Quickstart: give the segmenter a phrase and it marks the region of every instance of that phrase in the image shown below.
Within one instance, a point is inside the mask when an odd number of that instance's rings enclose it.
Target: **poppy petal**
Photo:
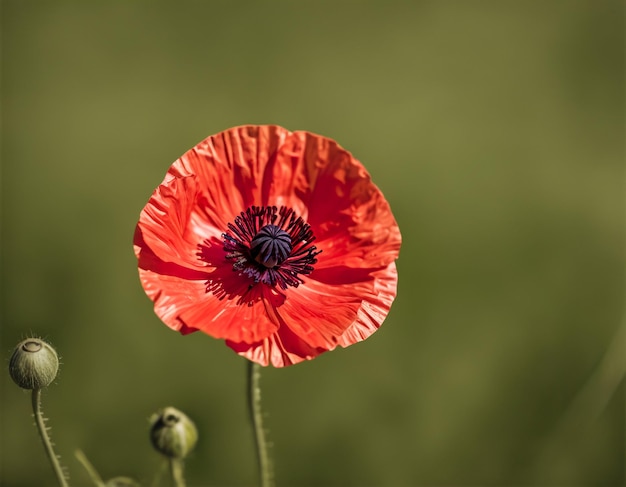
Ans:
[[[219,236],[221,232],[218,226],[219,222],[212,220],[201,204],[202,195],[199,191],[197,181],[193,176],[170,180],[156,189],[141,214],[135,235],[135,253],[139,257],[143,248],[148,248],[163,261],[177,264],[181,266],[201,270],[206,270],[206,264],[197,258],[199,242],[211,237]]]
[[[267,317],[262,299],[261,288],[251,288],[229,269],[216,271],[209,273],[194,272],[159,260],[156,256],[148,257],[150,252],[144,252],[144,259],[140,264],[140,280],[148,297],[154,301],[154,310],[161,320],[172,329],[187,333],[198,330],[217,338],[251,342],[260,340],[275,332],[277,325]],[[280,297],[274,297],[274,303],[277,307],[280,303]]]
[[[207,207],[222,215],[222,229],[233,217],[251,205],[266,204],[262,199],[262,193],[273,180],[266,177],[266,166],[274,160],[278,149],[291,132],[279,126],[252,126],[248,125],[234,128],[206,138],[178,159],[170,168],[164,182],[170,179],[192,176],[198,181],[202,192],[205,193]]]
[[[369,337],[383,322],[396,295],[397,275],[395,264],[401,244],[399,228],[384,197],[360,162],[333,140],[304,131],[290,132],[280,126],[239,126],[205,139],[175,161],[143,210],[134,237],[141,281],[148,296],[153,300],[156,314],[170,327],[184,333],[200,330],[225,342],[238,353],[263,365],[286,366],[311,358],[339,346],[345,347]],[[260,230],[271,223],[274,231],[261,234],[269,246],[274,235],[290,235],[292,245],[281,244],[285,257],[260,261],[251,243]],[[293,220],[273,220],[284,214]]]
[[[276,367],[282,367],[311,359],[323,352],[332,350],[338,346],[345,347],[366,339],[378,329],[388,313],[396,294],[397,274],[395,263],[391,263],[387,268],[369,273],[369,278],[365,281],[363,277],[364,271],[343,272],[343,281],[341,285],[336,275],[332,278],[333,286],[329,287],[321,282],[317,284],[311,279],[297,291],[301,291],[306,287],[308,292],[296,292],[286,297],[284,304],[274,311],[275,316],[280,325],[276,333],[256,343],[236,343],[228,340],[227,345],[240,354],[263,365],[271,364]]]

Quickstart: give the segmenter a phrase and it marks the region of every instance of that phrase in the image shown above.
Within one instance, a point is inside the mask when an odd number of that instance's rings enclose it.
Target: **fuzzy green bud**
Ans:
[[[14,382],[21,388],[30,390],[43,388],[48,386],[55,378],[57,374],[59,366],[59,361],[56,351],[46,342],[38,338],[29,338],[19,343],[14,350],[9,365],[9,373]]]
[[[150,436],[153,447],[162,454],[169,458],[183,459],[194,447],[198,438],[197,430],[194,424],[185,414],[173,407],[167,407],[152,416]]]

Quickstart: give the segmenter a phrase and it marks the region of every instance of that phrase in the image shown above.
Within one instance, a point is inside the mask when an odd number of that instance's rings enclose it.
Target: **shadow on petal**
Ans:
[[[281,306],[284,301],[285,295],[262,283],[256,283],[250,278],[240,272],[234,271],[232,263],[226,259],[222,241],[216,238],[206,240],[199,246],[198,255],[201,260],[214,269],[206,283],[206,290],[211,293],[220,300],[236,300],[236,305],[251,306],[265,297],[275,307]]]
[[[206,272],[190,268],[171,262],[164,261],[154,253],[145,241],[142,230],[138,225],[135,231],[134,240],[135,252],[138,258],[138,267],[141,269],[151,271],[161,275],[176,277],[187,280],[201,280],[206,279],[212,269],[208,268]]]

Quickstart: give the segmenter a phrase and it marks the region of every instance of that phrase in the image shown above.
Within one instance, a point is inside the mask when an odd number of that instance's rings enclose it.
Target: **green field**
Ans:
[[[367,341],[286,369],[263,369],[263,397],[274,448],[277,484],[284,487],[539,486],[618,486],[625,482],[624,332],[625,196],[624,2],[615,0],[265,1],[6,1],[1,2],[2,238],[0,359],[6,365],[13,345],[33,333],[53,342],[62,360],[60,375],[42,397],[54,440],[75,486],[92,485],[73,452],[80,447],[105,478],[129,474],[149,486],[162,463],[148,443],[148,417],[160,407],[175,406],[194,418],[201,437],[187,464],[188,486],[252,486],[256,480],[254,449],[244,401],[245,361],[220,342],[200,333],[182,337],[159,322],[139,283],[131,239],[140,211],[174,160],[206,136],[240,124],[272,124],[331,136],[364,164],[389,201],[402,231],[398,296],[383,327]],[[33,424],[28,393],[19,389],[1,373],[0,485],[14,487],[55,485]]]

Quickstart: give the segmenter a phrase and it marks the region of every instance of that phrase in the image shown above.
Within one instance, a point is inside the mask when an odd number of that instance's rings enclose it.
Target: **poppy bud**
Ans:
[[[57,375],[59,364],[58,356],[54,348],[44,341],[38,338],[28,338],[19,343],[16,347],[11,357],[9,365],[9,373],[14,382],[21,388],[31,390],[36,389],[40,389],[49,385]]]
[[[198,435],[197,430],[194,424],[185,414],[173,407],[167,407],[152,416],[151,421],[152,424],[150,434],[151,441],[154,448],[166,457],[182,459],[193,449],[197,441]]]

